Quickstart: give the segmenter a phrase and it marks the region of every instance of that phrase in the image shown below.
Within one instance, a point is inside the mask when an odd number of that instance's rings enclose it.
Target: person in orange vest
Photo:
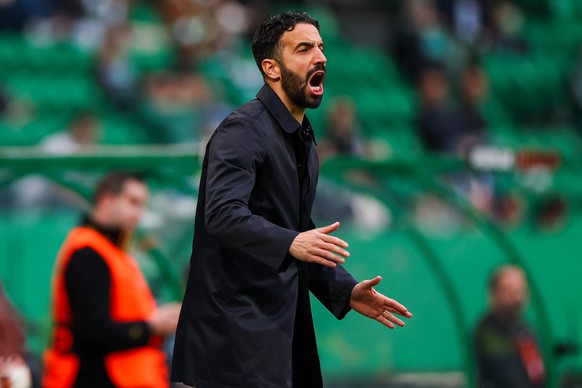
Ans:
[[[52,315],[53,325],[50,345],[44,356],[43,386],[47,388],[90,387],[121,387],[160,388],[170,386],[165,354],[162,349],[164,338],[175,332],[181,304],[175,303],[157,306],[146,281],[136,262],[126,250],[132,232],[140,220],[148,197],[148,188],[140,176],[124,172],[114,172],[105,176],[97,185],[94,196],[94,207],[91,213],[83,218],[82,223],[70,232],[61,248],[55,265],[52,289]]]

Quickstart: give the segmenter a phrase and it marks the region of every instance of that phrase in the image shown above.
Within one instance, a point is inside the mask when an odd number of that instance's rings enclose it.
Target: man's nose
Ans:
[[[327,61],[326,57],[322,49],[320,48],[315,49],[317,50],[316,55],[314,60],[315,64],[321,64],[325,65]]]

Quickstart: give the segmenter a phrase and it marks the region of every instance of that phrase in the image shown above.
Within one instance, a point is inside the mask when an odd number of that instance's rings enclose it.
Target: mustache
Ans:
[[[322,64],[316,64],[314,68],[307,72],[306,79],[309,80],[313,74],[317,72],[322,71],[326,74],[326,66]]]

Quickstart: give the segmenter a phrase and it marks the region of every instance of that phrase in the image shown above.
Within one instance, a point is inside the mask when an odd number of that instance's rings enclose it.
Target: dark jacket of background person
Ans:
[[[318,387],[322,384],[309,298],[309,290],[340,320],[348,312],[351,291],[357,282],[339,265],[334,269],[293,259],[287,250],[298,233],[315,227],[310,216],[318,178],[318,162],[309,121],[305,118],[302,125],[298,123],[272,89],[265,84],[255,99],[230,115],[217,129],[208,144],[202,170],[190,272],[176,337],[171,379],[201,388],[222,386],[251,387]],[[305,142],[298,137],[301,131],[309,133]]]
[[[510,325],[501,321],[492,314],[487,314],[478,324],[475,335],[475,343],[479,368],[478,372],[479,387],[488,388],[540,388],[545,386],[543,376],[538,372],[539,378],[533,381],[528,374],[527,365],[531,368],[540,368],[543,372],[543,364],[535,365],[542,362],[536,338],[528,325],[524,322],[517,322]],[[537,373],[533,370],[532,374]]]
[[[546,375],[544,362],[537,341],[532,330],[526,322],[524,316],[524,309],[529,295],[526,275],[521,267],[513,265],[505,265],[496,268],[489,279],[488,291],[489,301],[489,310],[478,323],[475,330],[475,347],[479,387],[488,388],[541,388],[545,386]]]
[[[54,324],[50,347],[45,354],[45,371],[42,384],[46,388],[89,387],[169,387],[169,382],[165,356],[161,348],[163,339],[153,334],[146,320],[156,311],[156,303],[144,278],[135,260],[121,248],[126,240],[121,230],[100,226],[87,216],[81,226],[72,230],[60,251],[55,270],[52,310]]]

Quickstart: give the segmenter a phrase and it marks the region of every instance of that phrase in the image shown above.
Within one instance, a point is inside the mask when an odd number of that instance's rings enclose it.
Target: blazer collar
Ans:
[[[257,95],[257,97],[276,120],[286,133],[291,134],[303,128],[312,131],[311,125],[306,115],[304,117],[302,125],[296,120],[278,96],[268,84],[265,83]]]

